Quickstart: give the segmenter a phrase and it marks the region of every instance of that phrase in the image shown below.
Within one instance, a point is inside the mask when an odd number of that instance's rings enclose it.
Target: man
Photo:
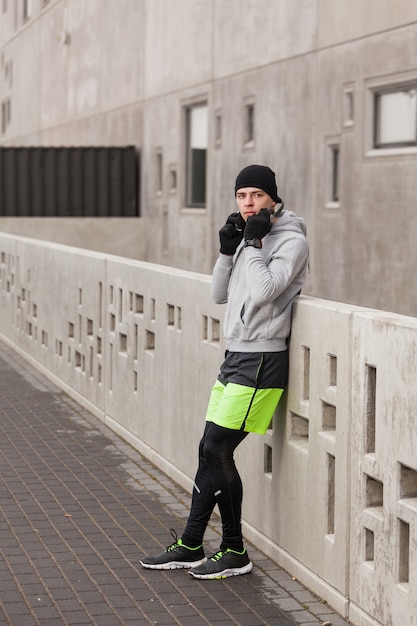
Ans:
[[[292,303],[304,284],[308,260],[308,248],[304,221],[291,212],[283,210],[283,204],[278,195],[274,171],[264,165],[249,165],[237,175],[235,190],[238,212],[231,214],[219,232],[220,253],[213,272],[212,297],[216,303],[227,303],[224,324],[226,343],[225,359],[212,390],[206,416],[206,425],[199,447],[199,464],[195,479],[190,514],[184,531],[180,539],[173,533],[174,541],[162,554],[141,559],[141,565],[146,568],[157,569],[189,568],[190,576],[201,579],[223,578],[251,572],[252,564],[243,543],[241,526],[242,483],[233,458],[234,451],[250,432],[265,434],[280,398],[287,384],[288,372],[288,340],[291,324]],[[222,541],[218,552],[206,559],[202,543],[205,530],[216,503],[219,507],[222,523]]]

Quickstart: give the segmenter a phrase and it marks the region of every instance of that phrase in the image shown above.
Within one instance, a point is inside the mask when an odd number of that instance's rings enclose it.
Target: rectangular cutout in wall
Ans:
[[[175,308],[173,305],[167,304],[167,322],[168,326],[174,326],[175,322]]]
[[[291,412],[289,414],[290,436],[291,441],[303,443],[307,443],[309,439],[309,421],[308,419]]]
[[[93,320],[87,318],[87,334],[88,336],[92,336],[94,331],[93,330]]]
[[[214,125],[215,133],[214,131],[215,139],[215,143],[216,147],[220,147],[222,140],[222,113],[220,109],[218,109],[215,113],[215,121]]]
[[[110,343],[110,358],[109,377],[109,391],[113,391],[113,345],[114,344]]]
[[[404,465],[400,464],[400,498],[417,498],[417,471],[410,468]]]
[[[250,101],[246,101],[244,105],[243,126],[243,142],[245,147],[253,147],[255,139],[255,103]]]
[[[110,316],[110,332],[115,332],[116,326],[116,317],[115,315],[111,313]]]
[[[267,444],[264,444],[264,474],[268,475],[272,475],[272,447]]]
[[[369,476],[366,476],[366,507],[383,507],[383,483]]]
[[[74,338],[74,323],[69,322],[68,327],[68,337],[70,338]]]
[[[339,203],[340,183],[340,145],[334,145],[330,147],[331,178],[330,195],[330,202],[335,203]]]
[[[127,351],[127,335],[122,333],[119,333],[119,352],[126,353]]]
[[[182,329],[182,311],[181,307],[176,307],[177,323],[177,329],[180,330]]]
[[[63,342],[57,339],[55,344],[56,348],[56,352],[57,356],[62,357],[63,355]]]
[[[345,87],[343,94],[343,123],[344,127],[353,126],[354,121],[354,92],[353,87]]]
[[[399,526],[399,564],[398,579],[399,583],[409,583],[409,572],[410,550],[410,533],[409,524],[399,518],[398,522]]]
[[[329,386],[335,387],[337,384],[337,357],[333,355],[329,354],[328,356],[329,362],[328,360],[329,366]]]
[[[365,449],[366,453],[375,453],[376,437],[376,392],[377,372],[375,367],[367,364],[365,371],[365,391],[366,395],[365,400],[366,436]]]
[[[332,454],[327,454],[327,472],[328,476],[327,487],[327,534],[334,534],[335,530],[335,474],[336,476],[335,467],[335,458]]]
[[[364,558],[366,562],[374,562],[374,532],[368,528],[364,528]]]
[[[171,166],[169,172],[169,187],[170,193],[175,193],[177,189],[177,171],[175,166]]]
[[[326,402],[322,401],[322,429],[325,431],[336,431],[336,407],[333,405]]]
[[[99,282],[99,327],[101,330],[102,326],[102,316],[103,298],[103,287],[102,282]]]
[[[134,324],[134,339],[133,352],[133,356],[134,360],[137,360],[138,356],[138,325],[136,324]]]
[[[211,341],[214,342],[219,342],[220,340],[220,321],[214,318],[211,318]]]
[[[208,317],[204,315],[202,317],[202,333],[203,341],[208,341]]]
[[[155,190],[157,194],[162,193],[163,189],[163,158],[162,149],[158,148],[156,152],[156,188]]]
[[[119,289],[119,322],[122,322],[123,318],[123,291],[120,287]]]
[[[135,293],[134,298],[134,313],[139,314],[143,314],[144,310],[144,299],[143,295],[142,295]]]
[[[151,312],[150,314],[151,320],[155,320],[156,312],[156,303],[154,298],[151,298]]]
[[[101,356],[102,350],[102,341],[101,337],[97,336],[96,340],[97,350],[97,354],[100,354]]]
[[[303,354],[303,363],[302,365],[303,379],[302,400],[309,400],[310,394],[310,349],[306,346],[302,346]]]
[[[147,330],[146,333],[146,350],[148,350],[153,351],[155,348],[155,333],[152,332]]]

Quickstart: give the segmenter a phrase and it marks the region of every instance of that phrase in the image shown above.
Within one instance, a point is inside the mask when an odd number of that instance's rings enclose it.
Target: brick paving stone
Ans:
[[[295,611],[291,612],[291,616],[297,624],[302,624],[303,626],[307,624],[313,624],[317,625],[323,623],[317,617],[313,617],[308,611],[305,610],[301,611]]]
[[[136,451],[33,368],[8,347],[0,343],[0,624],[10,626],[137,626],[141,624],[241,626],[294,626],[302,615],[306,625],[316,623],[315,608],[327,616],[326,606],[254,547],[248,546],[255,566],[252,575],[216,581],[195,581],[184,570],[152,571],[142,569],[139,563],[141,556],[164,549],[171,541],[170,528],[181,529],[188,512],[189,496]],[[219,524],[215,521],[207,531],[207,551],[215,551],[219,543]],[[309,599],[310,610],[301,603]]]

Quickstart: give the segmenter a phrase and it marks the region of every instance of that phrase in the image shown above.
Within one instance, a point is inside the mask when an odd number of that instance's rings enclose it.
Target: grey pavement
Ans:
[[[0,343],[0,624],[15,626],[109,626],[150,624],[276,626],[327,624],[342,626],[348,623],[323,602],[254,547],[247,544],[255,567],[251,574],[217,581],[198,581],[189,577],[185,570],[153,571],[141,568],[139,561],[143,555],[161,550],[172,542],[170,528],[181,531],[188,511],[189,495],[136,451],[4,344]],[[219,523],[217,517],[207,532],[208,550],[217,551],[219,543]]]

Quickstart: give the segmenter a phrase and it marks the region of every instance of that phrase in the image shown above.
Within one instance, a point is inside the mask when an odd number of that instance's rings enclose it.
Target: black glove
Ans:
[[[258,214],[253,215],[248,218],[244,232],[245,241],[251,241],[255,239],[260,240],[270,231],[272,225],[271,220],[271,216],[269,210],[263,207]]]
[[[245,223],[240,213],[239,212],[230,214],[225,224],[219,231],[220,245],[220,252],[223,254],[232,256],[236,251],[237,248],[242,240]]]

